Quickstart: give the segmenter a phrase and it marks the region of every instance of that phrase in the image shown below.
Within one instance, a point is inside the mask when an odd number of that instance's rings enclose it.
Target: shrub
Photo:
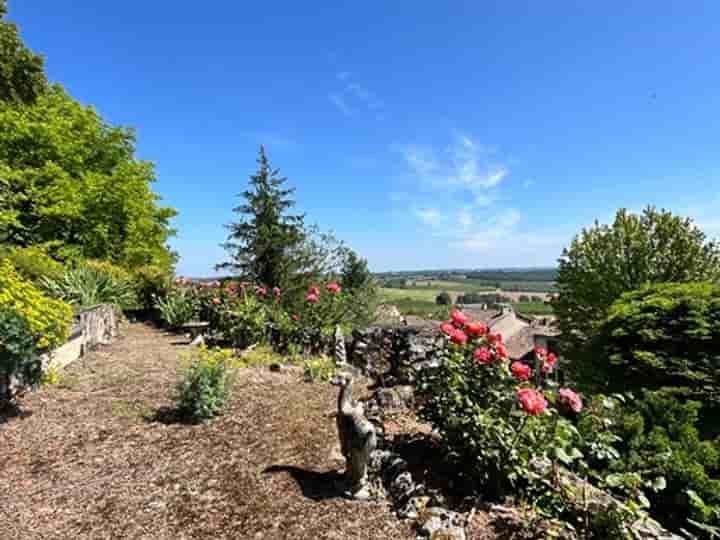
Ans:
[[[39,282],[42,277],[56,278],[62,275],[64,271],[63,265],[49,256],[45,250],[37,246],[33,246],[24,248],[18,247],[8,247],[0,251],[0,259],[6,259],[13,265],[20,276],[35,283]]]
[[[141,309],[150,310],[155,307],[156,298],[164,297],[170,292],[172,285],[172,277],[170,271],[161,266],[155,265],[144,265],[132,271],[132,282],[136,293],[138,305]]]
[[[688,519],[716,526],[720,525],[720,443],[716,441],[701,441],[697,427],[700,403],[692,401],[682,402],[670,394],[661,391],[653,392],[645,391],[640,399],[628,399],[625,408],[618,407],[618,399],[598,396],[589,407],[590,414],[584,415],[578,426],[592,451],[588,453],[588,460],[594,475],[613,489],[624,484],[627,478],[639,478],[647,484],[664,486],[662,490],[646,490],[653,515],[666,526],[675,530],[688,525]]]
[[[578,379],[604,392],[619,392],[649,389],[673,388],[678,394],[689,395],[702,400],[720,401],[720,285],[704,283],[654,285],[624,295],[612,305],[589,354],[581,356],[575,363]]]
[[[435,303],[438,305],[451,305],[452,303],[452,299],[449,293],[444,291],[443,290],[436,298]]]
[[[581,457],[579,435],[571,422],[559,413],[563,409],[574,409],[567,414],[574,415],[582,409],[582,403],[577,395],[564,388],[559,394],[556,387],[545,375],[554,369],[556,358],[540,348],[536,352],[536,365],[532,367],[518,362],[509,365],[507,350],[499,335],[490,335],[484,324],[470,321],[461,313],[453,310],[452,321],[443,323],[440,327],[449,340],[438,368],[425,368],[418,372],[418,393],[421,403],[420,416],[431,423],[441,436],[449,458],[462,464],[462,468],[482,486],[485,493],[501,496],[515,490],[532,503],[548,495],[547,483],[550,479],[538,473],[534,465],[547,460],[570,466]]]
[[[134,291],[130,283],[116,279],[109,273],[105,273],[104,269],[83,265],[76,268],[67,270],[59,279],[42,278],[42,282],[44,287],[50,295],[71,304],[77,311],[105,303],[114,305],[121,310],[128,309],[135,305],[136,299]]]
[[[322,356],[320,357],[306,360],[303,366],[305,380],[313,382],[325,382],[330,381],[336,372],[335,360],[327,356]]]
[[[33,385],[38,383],[42,375],[41,368],[41,360],[36,347],[35,339],[26,320],[15,311],[5,306],[0,306],[0,392],[0,403],[12,401],[13,395],[11,389],[11,379],[17,379],[22,385]]]
[[[221,413],[229,397],[232,382],[231,371],[232,351],[220,349],[210,349],[202,347],[185,356],[183,370],[177,388],[177,405],[178,411],[184,418],[198,422],[207,420]]]
[[[241,291],[228,296],[222,289],[212,292],[210,302],[205,304],[212,310],[209,315],[210,321],[223,335],[225,339],[229,341],[238,348],[245,348],[253,344],[266,342],[266,325],[268,318],[267,309],[262,297],[252,291],[246,291],[244,287]]]
[[[156,297],[154,305],[158,311],[161,320],[168,329],[176,329],[190,321],[196,316],[197,309],[196,300],[191,290],[186,289],[172,289],[164,296]]]
[[[22,278],[8,261],[1,261],[0,266],[0,307],[12,309],[25,319],[39,350],[56,348],[64,343],[69,336],[72,319],[72,310],[69,305],[62,301],[49,298],[43,295],[41,291],[30,282]]]

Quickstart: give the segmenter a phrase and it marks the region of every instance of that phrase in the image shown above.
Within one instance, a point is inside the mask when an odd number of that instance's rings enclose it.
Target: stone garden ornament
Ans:
[[[371,454],[377,446],[377,438],[374,427],[365,416],[362,404],[352,400],[352,376],[347,373],[341,373],[332,379],[332,383],[340,387],[338,398],[337,424],[341,449],[346,461],[345,477],[349,485],[350,493],[353,498],[363,500],[370,498],[370,488],[368,480],[368,466]]]

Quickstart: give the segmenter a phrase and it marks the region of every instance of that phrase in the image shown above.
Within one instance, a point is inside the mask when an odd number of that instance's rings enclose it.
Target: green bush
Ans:
[[[203,347],[186,355],[183,360],[184,365],[177,388],[177,410],[186,419],[197,422],[205,421],[221,413],[229,397],[232,383],[232,351],[220,349],[210,349]]]
[[[435,303],[438,305],[450,305],[453,303],[451,297],[449,293],[445,291],[442,291],[436,298]]]
[[[64,271],[63,265],[49,256],[45,250],[37,246],[29,247],[6,247],[0,250],[0,259],[7,259],[15,268],[20,276],[37,284],[42,277],[56,278],[62,275]]]
[[[8,260],[0,261],[0,307],[14,310],[26,321],[39,350],[55,348],[65,343],[69,335],[72,321],[72,310],[69,305],[62,301],[46,297],[40,290],[29,281],[21,277]]]
[[[132,283],[136,292],[138,305],[143,310],[152,310],[155,306],[156,298],[163,297],[169,293],[172,287],[172,273],[167,269],[158,265],[146,265],[132,270]]]
[[[617,400],[603,396],[597,397],[589,407],[589,414],[583,416],[578,427],[591,450],[587,452],[589,464],[594,475],[605,482],[611,488],[616,488],[627,477],[637,477],[652,485],[660,484],[664,489],[646,491],[652,515],[670,529],[688,528],[688,519],[716,526],[720,525],[720,442],[701,440],[697,426],[700,403],[692,401],[682,402],[670,394],[660,391],[653,392],[645,391],[640,399],[627,399],[625,407],[617,407]]]
[[[129,282],[120,280],[107,273],[105,268],[82,265],[76,268],[67,270],[59,279],[43,278],[42,283],[47,292],[52,296],[70,304],[77,310],[86,309],[103,303],[115,305],[119,310],[125,310],[134,306],[136,302],[135,292]]]
[[[191,290],[182,288],[177,288],[169,291],[166,295],[157,297],[156,296],[154,306],[158,311],[161,320],[166,327],[170,329],[176,329],[189,322],[196,316],[197,310],[197,302]]]
[[[10,385],[11,378],[16,379],[24,385],[33,385],[39,383],[42,376],[41,360],[36,347],[36,341],[26,320],[15,311],[5,306],[0,306],[0,388],[3,392],[0,396],[0,404],[11,401],[13,397]]]
[[[624,295],[611,306],[608,317],[600,327],[590,352],[579,357],[573,364],[579,380],[603,392],[622,392],[643,389],[655,390],[669,387],[679,394],[720,403],[720,285],[704,283],[654,285]]]

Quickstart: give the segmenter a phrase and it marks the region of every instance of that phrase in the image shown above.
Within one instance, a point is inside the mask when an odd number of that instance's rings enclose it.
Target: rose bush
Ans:
[[[500,497],[510,493],[517,493],[531,502],[548,497],[551,468],[538,466],[545,462],[559,462],[571,468],[583,458],[580,436],[571,418],[562,414],[557,405],[563,403],[578,414],[582,409],[582,399],[568,388],[559,393],[555,383],[545,376],[557,362],[554,356],[541,349],[535,351],[537,366],[547,366],[538,373],[523,362],[509,362],[507,349],[500,334],[489,334],[486,325],[471,320],[461,311],[453,310],[450,320],[441,324],[441,331],[448,338],[438,367],[418,370],[418,394],[421,418],[432,423],[441,437],[449,459],[457,462],[483,488],[483,493]]]

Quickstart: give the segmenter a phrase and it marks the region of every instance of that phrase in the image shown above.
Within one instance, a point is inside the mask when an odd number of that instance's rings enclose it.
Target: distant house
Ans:
[[[498,309],[488,310],[485,305],[471,305],[463,306],[463,312],[470,317],[487,325],[491,332],[501,334],[508,349],[511,360],[532,360],[534,347],[542,347],[549,351],[558,352],[559,332],[553,323],[552,318],[531,318],[518,315],[510,304],[500,304]]]

